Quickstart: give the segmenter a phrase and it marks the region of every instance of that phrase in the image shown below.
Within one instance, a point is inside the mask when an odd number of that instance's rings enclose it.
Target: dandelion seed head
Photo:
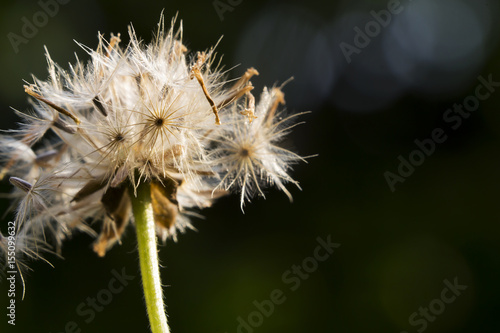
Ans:
[[[20,128],[0,136],[1,177],[9,176],[14,189],[11,194],[20,250],[31,259],[49,251],[48,243],[52,243],[55,253],[59,252],[63,241],[76,231],[82,231],[96,237],[93,249],[100,256],[119,243],[129,224],[134,223],[131,211],[131,201],[139,184],[147,181],[150,185],[157,234],[162,240],[177,239],[178,234],[193,228],[191,217],[199,217],[198,210],[211,206],[218,197],[239,191],[242,205],[256,194],[264,196],[264,188],[275,186],[291,198],[291,194],[285,187],[286,183],[299,184],[290,177],[290,165],[302,160],[300,156],[280,147],[280,142],[293,126],[290,122],[296,115],[286,116],[281,109],[285,97],[279,88],[265,89],[257,103],[252,93],[253,88],[250,79],[259,72],[251,67],[240,79],[228,80],[228,74],[218,64],[214,48],[200,52],[188,52],[182,41],[182,24],[176,28],[175,19],[167,31],[162,15],[153,42],[146,44],[136,34],[132,26],[128,29],[130,42],[123,46],[121,34],[112,35],[108,42],[100,33],[96,50],[77,43],[89,59],[86,63],[79,58],[66,69],[55,63],[46,49],[48,77],[45,81],[34,77],[32,83],[25,84],[25,91],[31,98],[32,110],[25,113],[15,110],[21,119]],[[0,249],[5,241],[0,237]]]

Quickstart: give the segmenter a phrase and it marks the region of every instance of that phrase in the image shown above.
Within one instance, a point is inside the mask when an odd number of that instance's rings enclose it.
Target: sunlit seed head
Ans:
[[[3,165],[0,176],[11,175],[10,182],[17,188],[13,193],[16,221],[25,239],[24,246],[33,250],[37,240],[56,239],[56,249],[74,230],[96,235],[85,222],[100,221],[100,234],[94,248],[101,256],[119,240],[127,225],[134,221],[129,214],[132,197],[126,189],[136,189],[143,181],[155,185],[157,232],[162,239],[177,237],[177,233],[192,228],[189,217],[198,215],[192,210],[210,207],[216,198],[239,191],[241,207],[255,195],[264,196],[264,187],[275,186],[291,198],[290,192],[284,187],[286,183],[298,184],[289,174],[291,164],[301,160],[299,156],[280,147],[280,141],[292,128],[286,124],[293,116],[284,116],[279,107],[285,102],[280,88],[265,89],[258,102],[254,96],[250,78],[259,73],[251,67],[241,78],[227,81],[228,73],[221,70],[214,49],[188,54],[182,40],[182,26],[163,30],[163,16],[154,40],[146,45],[130,26],[129,32],[130,42],[121,44],[122,36],[112,36],[109,42],[101,34],[95,50],[80,44],[89,62],[78,59],[67,70],[56,64],[46,51],[49,77],[46,81],[35,78],[33,84],[24,86],[26,93],[32,98],[33,110],[26,113],[14,110],[22,119],[21,128],[11,132],[15,137],[0,136],[0,161]],[[113,201],[116,192],[121,200]]]

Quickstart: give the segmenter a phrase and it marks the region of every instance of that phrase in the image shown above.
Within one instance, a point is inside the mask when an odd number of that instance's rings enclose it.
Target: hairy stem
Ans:
[[[149,183],[141,183],[137,189],[136,197],[132,188],[130,191],[136,228],[141,273],[146,305],[152,332],[155,333],[170,333],[167,322],[166,313],[164,307],[162,287],[160,277],[155,228]]]

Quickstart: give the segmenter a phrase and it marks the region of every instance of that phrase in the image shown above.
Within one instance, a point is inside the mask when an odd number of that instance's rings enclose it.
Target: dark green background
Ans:
[[[303,155],[319,154],[306,164],[296,165],[293,175],[301,184],[303,192],[290,187],[295,201],[291,205],[284,195],[275,190],[267,191],[267,200],[257,199],[241,213],[236,196],[222,199],[214,207],[202,212],[206,219],[193,222],[199,232],[190,231],[160,249],[162,273],[172,332],[237,332],[237,317],[247,317],[255,308],[252,302],[266,300],[274,289],[283,289],[287,298],[254,332],[417,332],[408,322],[408,316],[440,296],[444,279],[455,279],[469,287],[427,328],[426,332],[499,332],[500,266],[499,186],[500,154],[500,92],[493,94],[457,131],[450,131],[441,119],[445,110],[474,92],[477,75],[500,77],[498,30],[496,25],[484,45],[486,50],[483,62],[472,71],[461,86],[431,94],[409,89],[395,100],[371,112],[352,112],[333,103],[328,95],[342,99],[345,80],[338,78],[322,97],[314,100],[292,94],[288,108],[292,111],[312,110],[287,142]],[[303,63],[288,62],[284,67],[283,59],[294,59],[307,51],[298,43],[295,51],[276,57],[261,50],[258,58],[235,57],[245,29],[254,24],[256,16],[277,12],[291,2],[243,1],[220,20],[211,1],[94,1],[71,0],[16,54],[6,34],[20,31],[23,16],[30,17],[41,8],[33,1],[2,1],[0,8],[0,100],[2,129],[14,128],[16,119],[8,106],[23,110],[28,107],[21,80],[31,81],[31,72],[40,78],[46,77],[43,44],[48,47],[54,60],[63,65],[74,60],[73,52],[86,58],[73,39],[92,47],[96,45],[97,33],[121,32],[123,43],[127,42],[127,25],[132,21],[138,34],[148,42],[164,7],[167,23],[177,11],[184,24],[184,41],[191,51],[209,48],[225,35],[218,48],[227,69],[239,64],[231,76],[241,75],[247,66],[255,66],[263,74],[254,82],[257,87],[279,83],[304,69]],[[33,271],[26,275],[26,298],[17,300],[16,327],[6,325],[6,281],[0,287],[0,332],[63,332],[67,322],[75,321],[83,332],[148,332],[148,327],[139,276],[133,228],[127,230],[122,246],[116,246],[101,260],[91,250],[92,239],[79,233],[64,245],[63,260],[51,256],[55,269],[42,262],[31,263]],[[414,140],[427,138],[435,127],[447,128],[448,141],[436,147],[435,153],[392,193],[383,176],[385,171],[397,172],[399,154],[406,156],[415,149]],[[282,279],[282,273],[312,254],[317,244],[316,238],[328,236],[341,247],[292,293]],[[120,271],[124,266],[127,274],[138,276],[88,325],[75,311],[78,305],[107,286],[114,269]],[[386,1],[310,1],[299,3],[305,15],[313,15],[316,28],[328,27],[348,6],[367,12],[384,6]],[[275,51],[282,41],[271,29],[266,36],[266,45]],[[311,87],[299,77],[283,90],[296,92],[298,86]],[[337,42],[332,40],[331,57],[341,57]],[[312,54],[305,63],[324,57],[327,52]],[[5,181],[1,185],[2,193],[10,190]],[[368,85],[378,86],[379,82],[366,79]],[[359,61],[371,61],[367,55]],[[2,199],[2,211],[8,203]]]

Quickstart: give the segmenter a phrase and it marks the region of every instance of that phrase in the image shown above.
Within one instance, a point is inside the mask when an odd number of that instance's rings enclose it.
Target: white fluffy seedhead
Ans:
[[[212,152],[214,164],[218,166],[217,170],[220,176],[220,181],[216,188],[219,189],[240,191],[240,203],[243,210],[244,203],[257,194],[265,198],[263,187],[275,186],[281,189],[292,201],[292,196],[283,184],[290,182],[300,188],[297,182],[290,177],[288,173],[291,165],[300,161],[305,161],[300,156],[279,146],[280,140],[298,123],[290,124],[298,114],[287,116],[282,111],[278,110],[279,104],[284,104],[284,96],[279,88],[274,88],[269,92],[266,88],[262,94],[261,100],[255,108],[253,96],[248,94],[247,105],[233,107],[232,110],[230,126],[225,127],[213,139],[215,147]],[[241,115],[247,116],[248,119],[242,118]]]
[[[150,184],[154,216],[158,234],[164,240],[192,227],[189,218],[198,209],[210,207],[215,199],[236,189],[241,191],[241,205],[256,193],[263,195],[263,187],[276,186],[292,198],[284,183],[299,184],[289,176],[289,165],[302,159],[297,155],[278,146],[291,127],[288,123],[293,116],[284,117],[278,107],[285,102],[280,88],[265,89],[258,104],[253,96],[250,79],[259,73],[251,67],[239,80],[226,81],[226,73],[216,66],[214,49],[189,54],[182,42],[182,26],[175,29],[175,19],[169,29],[165,30],[162,16],[152,43],[146,45],[137,37],[133,27],[128,28],[130,41],[125,48],[120,46],[121,36],[114,34],[108,42],[100,33],[96,50],[80,45],[91,59],[85,63],[79,59],[66,70],[56,64],[46,51],[49,76],[47,80],[34,79],[32,84],[26,84],[25,91],[32,97],[33,109],[29,114],[16,111],[22,118],[20,129],[12,131],[13,136],[0,136],[0,161],[3,165],[1,177],[8,176],[16,189],[11,195],[16,205],[15,216],[19,235],[23,235],[25,252],[35,257],[37,245],[52,240],[58,252],[62,241],[75,229],[94,234],[88,223],[100,232],[93,249],[101,256],[119,241],[127,225],[132,222],[131,203],[138,185],[145,182]]]

